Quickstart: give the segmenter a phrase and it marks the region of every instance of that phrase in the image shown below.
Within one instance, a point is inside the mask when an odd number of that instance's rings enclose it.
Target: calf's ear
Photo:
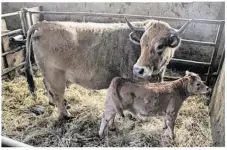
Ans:
[[[189,76],[190,73],[187,69],[185,72],[185,76]]]

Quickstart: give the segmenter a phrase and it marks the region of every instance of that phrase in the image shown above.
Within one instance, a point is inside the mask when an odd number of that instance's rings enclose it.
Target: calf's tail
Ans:
[[[111,90],[111,96],[114,103],[114,106],[117,112],[123,117],[125,117],[123,111],[122,98],[119,92],[119,91],[121,87],[120,87],[123,81],[120,77],[117,77],[113,79],[110,85],[109,90]]]

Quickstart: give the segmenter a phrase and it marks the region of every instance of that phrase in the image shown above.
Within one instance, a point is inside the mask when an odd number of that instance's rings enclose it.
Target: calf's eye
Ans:
[[[198,82],[197,86],[201,85],[199,84]]]

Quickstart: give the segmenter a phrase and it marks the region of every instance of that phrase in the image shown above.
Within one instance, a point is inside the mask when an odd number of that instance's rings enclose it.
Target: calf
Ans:
[[[113,79],[108,89],[107,93],[105,106],[105,110],[102,115],[102,119],[99,134],[102,138],[105,128],[109,122],[109,127],[112,127],[116,113],[118,113],[124,117],[123,111],[127,110],[139,119],[144,121],[148,119],[149,116],[153,116],[158,115],[165,116],[164,128],[167,128],[165,134],[169,135],[172,140],[174,137],[174,123],[178,112],[184,100],[189,96],[209,92],[210,89],[203,83],[201,79],[197,74],[190,72],[186,71],[185,76],[177,80],[171,82],[159,83],[140,83],[117,77]]]

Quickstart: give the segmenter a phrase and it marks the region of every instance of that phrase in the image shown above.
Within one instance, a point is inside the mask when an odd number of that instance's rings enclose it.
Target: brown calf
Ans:
[[[127,110],[139,119],[144,121],[148,119],[149,116],[153,116],[158,115],[165,116],[165,123],[164,128],[168,128],[165,133],[169,135],[172,140],[174,137],[174,123],[178,112],[183,102],[188,96],[193,95],[209,92],[210,89],[203,83],[201,79],[197,74],[190,72],[186,71],[186,75],[179,79],[171,82],[159,83],[139,83],[118,77],[113,79],[107,92],[105,107],[105,110],[102,115],[102,119],[100,128],[99,133],[100,136],[103,136],[104,131],[108,123],[110,127],[112,127],[116,113],[118,113],[124,116],[123,111]]]

